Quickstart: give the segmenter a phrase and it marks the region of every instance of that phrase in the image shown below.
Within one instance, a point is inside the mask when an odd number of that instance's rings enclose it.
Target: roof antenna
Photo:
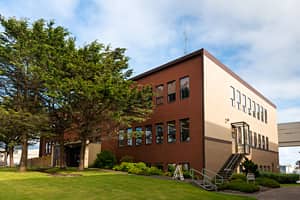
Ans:
[[[184,55],[188,54],[187,53],[187,48],[188,38],[186,30],[185,29],[183,33],[184,37]]]

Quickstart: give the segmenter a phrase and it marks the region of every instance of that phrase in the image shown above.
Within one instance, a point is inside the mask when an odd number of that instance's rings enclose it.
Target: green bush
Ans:
[[[132,156],[127,155],[123,156],[120,160],[120,163],[125,162],[133,163],[134,162],[134,158]]]
[[[156,167],[153,166],[149,168],[149,171],[150,175],[162,175],[163,174],[162,170],[161,170]]]
[[[143,175],[162,175],[163,173],[161,170],[155,167],[150,167],[152,168],[147,167],[145,163],[141,162],[137,163],[133,163],[123,162],[119,165],[117,165],[112,168],[115,170],[120,171],[124,171],[132,174]]]
[[[243,174],[233,174],[230,178],[231,180],[235,180],[239,179],[245,181],[247,180],[246,176]]]
[[[272,179],[264,177],[259,177],[254,181],[258,184],[265,187],[274,188],[279,188],[280,186],[280,184],[276,181]]]
[[[247,175],[248,173],[252,173],[256,176],[254,177],[258,177],[259,176],[258,165],[256,164],[251,160],[250,160],[246,157],[245,156],[245,160],[242,164],[242,171]]]
[[[184,178],[191,178],[191,175],[189,170],[183,170],[183,174]]]
[[[281,184],[285,184],[294,183],[299,180],[299,175],[295,174],[287,174],[275,173],[265,172],[261,172],[260,175],[260,177],[263,177],[272,179],[276,181]]]
[[[113,168],[113,167],[116,163],[116,159],[115,155],[111,152],[106,150],[102,151],[101,153],[97,154],[97,157],[94,163],[94,167],[99,168],[104,168],[109,169]]]
[[[252,183],[248,183],[240,179],[236,179],[227,183],[221,184],[223,185],[218,186],[218,189],[223,190],[227,189],[229,190],[233,190],[248,193],[252,193],[258,191],[259,191],[259,186],[256,185]]]

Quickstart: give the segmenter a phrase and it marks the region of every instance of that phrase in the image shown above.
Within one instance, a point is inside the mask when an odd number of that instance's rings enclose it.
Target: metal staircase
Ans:
[[[192,183],[206,190],[213,191],[211,190],[216,190],[218,189],[218,185],[223,184],[224,180],[223,177],[212,171],[208,170],[204,168],[200,171],[197,170],[192,168],[191,171],[190,169],[192,179]]]
[[[237,167],[241,161],[244,157],[244,154],[240,154],[236,153],[238,154],[232,154],[227,160],[223,166],[218,173],[218,175],[223,177],[225,179],[223,180],[228,180],[230,178],[234,171]]]

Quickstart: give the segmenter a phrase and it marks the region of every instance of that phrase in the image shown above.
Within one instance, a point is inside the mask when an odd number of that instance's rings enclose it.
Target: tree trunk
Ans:
[[[22,152],[21,156],[20,167],[19,171],[22,172],[28,171],[27,170],[27,165],[28,149],[28,141],[27,136],[25,133],[22,137]]]
[[[8,149],[6,146],[4,154],[4,165],[6,168],[7,164],[8,154]]]
[[[80,139],[82,140],[81,144],[80,157],[80,161],[78,170],[82,171],[83,169],[84,171],[84,161],[85,155],[86,141],[88,140],[84,139]]]
[[[13,158],[14,147],[10,147],[9,150],[10,163],[10,167],[14,167],[14,156]]]
[[[65,159],[64,143],[64,134],[62,133],[60,140],[60,159],[59,157],[60,161],[60,168],[62,169],[66,168]]]

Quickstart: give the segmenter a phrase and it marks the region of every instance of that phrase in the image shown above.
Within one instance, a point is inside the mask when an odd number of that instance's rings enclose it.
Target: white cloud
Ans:
[[[300,147],[280,147],[279,150],[280,161],[280,165],[295,165],[296,161],[300,160]]]
[[[282,123],[285,122],[289,122],[300,121],[300,107],[291,107],[284,109],[280,109],[278,112],[278,121]]]

